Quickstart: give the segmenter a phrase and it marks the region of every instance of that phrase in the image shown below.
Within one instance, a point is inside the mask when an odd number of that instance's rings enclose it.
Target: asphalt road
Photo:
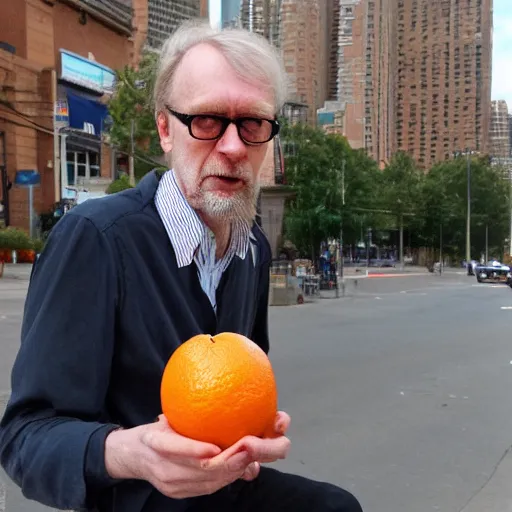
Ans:
[[[512,442],[512,345],[510,341],[511,310],[500,308],[512,306],[512,290],[506,286],[478,285],[474,279],[453,272],[442,277],[430,275],[361,280],[356,291],[349,285],[346,298],[337,300],[323,299],[300,306],[271,308],[270,318],[272,342],[271,357],[278,379],[281,408],[288,411],[293,419],[290,433],[292,448],[289,459],[276,465],[280,469],[339,484],[355,493],[367,512],[460,512],[490,479]],[[17,347],[24,286],[12,280],[10,290],[6,290],[6,280],[0,287],[0,392],[9,390],[9,372]],[[47,510],[22,499],[12,484],[6,483],[6,511],[11,512],[36,512]],[[0,485],[0,512],[2,508],[2,493]],[[488,510],[479,505],[477,511]]]

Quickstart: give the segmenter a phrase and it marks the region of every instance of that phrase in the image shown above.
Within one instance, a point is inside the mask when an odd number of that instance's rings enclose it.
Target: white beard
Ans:
[[[251,224],[256,215],[256,208],[260,187],[259,182],[253,183],[251,177],[253,172],[245,166],[241,165],[236,167],[236,175],[245,181],[244,188],[234,193],[229,197],[207,190],[197,189],[197,183],[201,177],[213,175],[221,175],[225,173],[223,166],[212,163],[200,171],[198,179],[197,174],[192,174],[185,172],[188,166],[185,158],[180,155],[174,154],[172,159],[178,182],[182,184],[184,195],[192,208],[215,220],[231,223],[241,221]]]
[[[202,210],[206,215],[227,221],[240,220],[247,222],[252,222],[256,215],[256,205],[260,186],[254,186],[243,190],[229,197],[221,197],[214,192],[206,191],[201,191],[203,208]]]

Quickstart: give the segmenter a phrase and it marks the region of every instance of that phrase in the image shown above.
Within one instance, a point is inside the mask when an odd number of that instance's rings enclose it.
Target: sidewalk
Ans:
[[[28,264],[5,264],[3,277],[0,278],[0,300],[7,300],[20,299],[24,298],[27,292],[32,265]]]
[[[0,284],[4,280],[13,280],[15,279],[20,280],[27,281],[29,280],[32,268],[31,264],[20,263],[22,264],[5,264],[3,278],[0,278]]]
[[[467,505],[460,512],[512,512],[512,452],[509,448],[499,463],[488,481],[478,493],[474,495]]]

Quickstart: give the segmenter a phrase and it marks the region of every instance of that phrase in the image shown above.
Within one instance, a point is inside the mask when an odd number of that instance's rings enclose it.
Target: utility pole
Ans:
[[[466,261],[468,265],[471,258],[471,243],[470,241],[471,227],[471,167],[470,152],[468,148],[466,149],[467,169],[467,208],[466,231]]]
[[[443,253],[442,255],[443,249],[443,243],[442,239],[443,235],[442,226],[442,222],[441,220],[440,227],[440,258],[439,256],[440,262],[440,274],[442,273],[443,265]]]
[[[400,213],[400,228],[399,245],[399,249],[400,267],[402,271],[404,268],[404,257],[403,250],[404,246],[403,239],[403,215],[404,214]]]
[[[341,172],[342,184],[341,188],[342,198],[342,206],[340,228],[339,255],[339,282],[336,288],[336,296],[339,297],[339,284],[341,284],[343,291],[343,296],[345,291],[344,274],[344,261],[343,246],[344,248],[343,239],[343,221],[345,201],[345,157],[342,160],[342,168]]]

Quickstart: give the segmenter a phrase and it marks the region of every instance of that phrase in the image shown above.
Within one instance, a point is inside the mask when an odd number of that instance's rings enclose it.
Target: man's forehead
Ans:
[[[191,101],[187,102],[187,113],[191,114],[202,113],[225,115],[230,115],[234,111],[239,116],[249,115],[254,115],[262,117],[274,117],[274,107],[272,103],[245,96],[236,101],[230,101],[223,98],[218,95],[210,94],[207,96],[191,98]]]
[[[184,57],[176,72],[173,85],[173,98],[188,108],[188,113],[203,112],[225,114],[236,110],[238,115],[249,114],[256,115],[273,116],[274,110],[274,96],[270,85],[262,83],[260,79],[247,77],[242,79],[220,51],[212,46],[202,44],[191,49]]]

